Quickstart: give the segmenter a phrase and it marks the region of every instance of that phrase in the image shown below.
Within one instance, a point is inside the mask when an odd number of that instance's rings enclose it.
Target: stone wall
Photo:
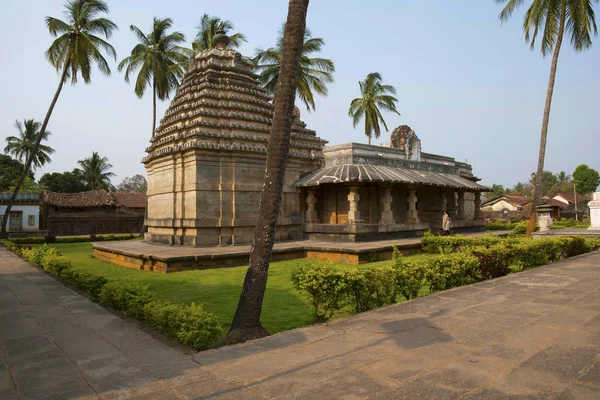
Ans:
[[[108,208],[96,207],[82,210],[72,209],[64,209],[52,207],[45,207],[43,218],[45,226],[45,230],[50,234],[57,236],[70,236],[100,234],[139,234],[142,229],[144,219],[143,215],[135,215],[117,212],[114,208]]]

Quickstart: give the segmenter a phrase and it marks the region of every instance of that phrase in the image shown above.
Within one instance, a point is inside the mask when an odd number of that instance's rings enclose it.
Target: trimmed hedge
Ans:
[[[57,243],[80,243],[84,242],[107,241],[114,241],[131,240],[137,238],[133,234],[117,235],[110,234],[105,236],[101,235],[96,235],[72,237],[57,238],[52,235],[50,235],[43,237],[13,238],[9,241],[15,244],[34,244]]]
[[[205,350],[222,336],[223,331],[215,315],[204,311],[201,305],[195,304],[177,304],[156,300],[150,293],[147,287],[134,282],[124,281],[108,282],[106,278],[92,273],[73,269],[69,259],[61,255],[55,247],[45,244],[32,248],[27,248],[9,241],[0,242],[16,254],[21,255],[36,267],[41,268],[80,289],[99,301],[103,304],[108,305],[128,316],[134,317],[149,324],[162,333],[198,350]]]

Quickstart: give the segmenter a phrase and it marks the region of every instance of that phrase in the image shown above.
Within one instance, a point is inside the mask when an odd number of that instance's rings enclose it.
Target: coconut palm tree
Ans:
[[[299,62],[303,47],[303,40],[306,23],[306,14],[309,0],[290,0],[286,25],[286,31],[283,41],[283,52],[280,79],[275,96],[273,121],[271,127],[264,180],[258,212],[257,224],[250,256],[250,260],[238,306],[229,332],[223,343],[234,343],[268,335],[267,331],[261,326],[260,319],[274,240],[276,224],[281,201],[284,178],[289,146],[295,95],[298,82]]]
[[[156,129],[156,102],[157,98],[162,101],[168,99],[173,90],[179,86],[181,77],[183,76],[188,59],[184,49],[178,46],[185,41],[184,35],[179,32],[166,33],[173,26],[170,18],[159,19],[154,17],[152,31],[146,35],[135,25],[130,25],[130,30],[137,36],[139,43],[133,49],[130,56],[126,57],[117,67],[120,72],[126,67],[125,74],[125,81],[130,82],[130,75],[139,69],[134,90],[137,97],[142,98],[147,87],[152,88],[153,98],[153,113],[152,136]]]
[[[391,95],[396,95],[396,89],[390,85],[383,85],[381,75],[377,72],[373,72],[367,75],[365,81],[359,81],[359,85],[361,93],[361,97],[353,99],[350,105],[349,111],[349,115],[353,120],[353,126],[356,128],[362,118],[364,118],[365,134],[368,138],[368,143],[371,144],[372,137],[379,138],[381,133],[380,122],[388,132],[388,128],[380,112],[380,108],[386,111],[393,112],[400,115],[395,104],[398,100]]]
[[[15,126],[19,132],[18,137],[10,136],[6,138],[7,145],[4,149],[5,153],[13,155],[17,160],[26,162],[29,158],[33,156],[31,165],[31,169],[36,169],[51,161],[50,156],[55,150],[49,146],[40,144],[36,153],[32,153],[33,148],[40,130],[41,123],[31,119],[22,121],[15,121]],[[46,141],[51,134],[51,131],[46,131],[42,140]]]
[[[534,187],[534,195],[532,203],[532,210],[536,210],[541,194],[543,170],[550,113],[559,55],[565,33],[567,34],[573,47],[577,51],[582,51],[592,46],[592,35],[597,35],[597,29],[593,7],[593,3],[597,4],[600,0],[529,0],[530,5],[524,16],[523,28],[526,41],[530,43],[531,50],[535,49],[537,38],[541,39],[541,50],[543,57],[553,52],[542,124],[537,172]],[[506,3],[498,18],[503,22],[508,20],[516,8],[524,4],[526,0],[496,0],[497,3]],[[526,236],[532,236],[535,225],[536,213],[532,211]]]
[[[308,111],[316,109],[313,91],[322,96],[327,96],[328,93],[327,84],[334,81],[333,74],[335,71],[335,66],[333,61],[329,59],[316,57],[311,57],[311,55],[320,52],[325,43],[322,38],[313,38],[309,29],[305,29],[304,40],[300,60],[297,88],[297,96],[306,106]],[[270,96],[274,96],[281,68],[281,64],[283,49],[283,43],[284,27],[281,28],[277,41],[276,46],[265,50],[258,48],[253,60],[256,65],[256,69],[259,74],[259,80]]]
[[[79,73],[86,84],[91,83],[91,75],[92,67],[95,63],[99,70],[106,75],[110,75],[111,71],[109,65],[102,54],[103,52],[112,57],[116,60],[116,51],[104,38],[109,39],[117,26],[101,14],[108,14],[109,8],[104,0],[68,0],[65,4],[66,21],[51,17],[46,17],[45,22],[50,34],[56,38],[46,52],[46,57],[60,75],[58,87],[40,129],[40,133],[32,149],[33,154],[37,153],[41,141],[44,137],[52,113],[65,82],[70,79],[72,84],[76,84]],[[6,237],[6,225],[11,208],[25,178],[29,172],[32,161],[31,158],[26,164],[6,208],[0,233],[0,237]]]
[[[109,171],[113,167],[106,157],[100,157],[97,152],[93,152],[92,157],[77,161],[81,168],[77,168],[73,170],[80,174],[82,180],[85,184],[88,190],[113,190],[115,189],[110,180],[115,174]]]
[[[214,49],[212,40],[214,35],[220,30],[223,30],[229,37],[230,41],[227,47],[234,48],[239,48],[243,42],[247,42],[245,35],[241,33],[228,34],[234,27],[230,21],[226,20],[222,20],[218,17],[212,17],[207,14],[204,14],[201,19],[200,24],[197,26],[198,32],[195,39],[192,43],[192,53],[197,54],[203,51]]]

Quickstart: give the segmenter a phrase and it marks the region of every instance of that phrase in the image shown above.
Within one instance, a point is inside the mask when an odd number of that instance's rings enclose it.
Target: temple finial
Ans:
[[[229,37],[226,34],[224,30],[218,30],[215,35],[214,35],[212,40],[213,42],[213,48],[216,48],[222,50],[226,48],[230,41]]]

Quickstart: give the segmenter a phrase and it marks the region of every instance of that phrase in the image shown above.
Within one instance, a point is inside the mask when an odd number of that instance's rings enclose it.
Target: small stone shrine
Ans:
[[[222,32],[214,36],[214,49],[200,53],[193,58],[178,90],[146,150],[148,154],[143,160],[148,174],[148,208],[146,242],[194,246],[221,246],[252,243],[265,168],[267,147],[274,107],[252,71],[252,62],[236,51],[226,47],[230,39]],[[326,141],[319,138],[314,131],[307,128],[295,113],[282,201],[276,236],[277,241],[303,239],[302,225],[304,217],[296,183],[302,177],[318,169],[322,163],[322,149]]]

